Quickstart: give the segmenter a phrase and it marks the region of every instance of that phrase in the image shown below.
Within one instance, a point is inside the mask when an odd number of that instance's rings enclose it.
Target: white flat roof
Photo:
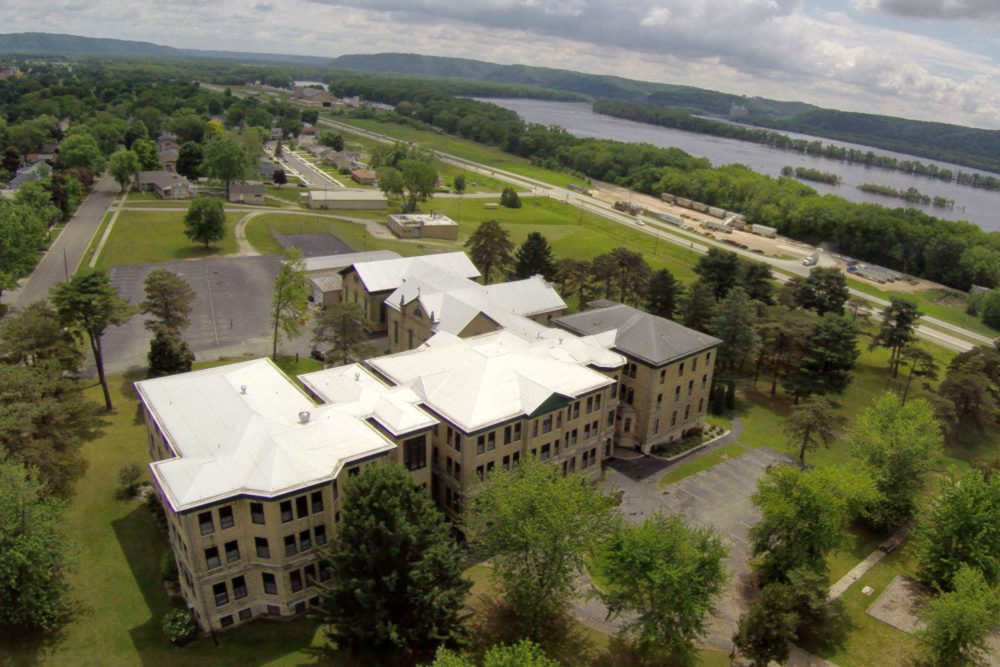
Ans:
[[[409,388],[430,408],[467,433],[476,431],[510,419],[531,415],[550,398],[558,395],[570,400],[614,383],[611,378],[591,368],[589,363],[611,369],[624,365],[625,357],[607,350],[597,339],[582,339],[558,330],[547,330],[546,334],[530,340],[503,330],[466,339],[440,332],[415,350],[367,360],[366,364],[397,385]]]
[[[176,457],[151,463],[151,469],[175,511],[183,511],[239,495],[272,497],[335,478],[346,463],[391,451],[396,446],[363,419],[316,404],[267,358],[134,383],[140,396]],[[299,420],[302,412],[309,412],[307,421]]]
[[[392,214],[388,217],[393,221],[406,226],[457,226],[458,223],[446,216],[440,214],[430,213],[425,214]]]
[[[464,252],[452,252],[361,263],[355,263],[353,267],[369,292],[378,292],[398,287],[411,270],[416,271],[422,267],[425,271],[439,271],[463,278],[475,278],[481,274]]]
[[[398,253],[388,250],[378,250],[369,252],[347,253],[306,258],[304,260],[305,271],[309,273],[317,271],[340,269],[350,266],[355,263],[393,259],[401,257]]]
[[[310,190],[309,195],[310,199],[321,200],[387,200],[382,191],[373,189],[337,188],[339,189],[319,190]]]

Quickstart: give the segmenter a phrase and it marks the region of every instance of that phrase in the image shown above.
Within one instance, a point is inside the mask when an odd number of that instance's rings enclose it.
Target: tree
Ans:
[[[285,170],[280,168],[276,168],[272,174],[272,180],[275,185],[283,185],[287,184],[287,176]]]
[[[822,396],[812,396],[797,406],[785,424],[785,430],[789,438],[789,444],[799,449],[798,457],[801,465],[805,465],[804,458],[806,451],[818,448],[820,446],[827,446],[835,440],[837,420],[833,407],[827,399]]]
[[[641,652],[649,656],[671,657],[673,661],[692,663],[697,653],[693,642],[705,632],[706,617],[715,612],[714,599],[723,589],[728,577],[724,563],[727,550],[712,529],[689,526],[682,517],[655,514],[641,524],[621,526],[600,549],[598,567],[608,584],[601,597],[609,609],[609,616],[623,618],[622,632],[637,634]]]
[[[140,164],[136,153],[130,150],[119,150],[112,154],[109,160],[108,168],[115,181],[119,183],[121,190],[124,191],[134,176],[140,169]]]
[[[631,251],[623,247],[617,247],[612,250],[611,255],[613,259],[615,268],[614,281],[618,291],[618,297],[623,303],[633,302],[637,303],[646,293],[651,270],[640,253]]]
[[[354,303],[338,302],[319,312],[314,321],[312,343],[319,348],[326,348],[322,355],[325,361],[341,365],[359,361],[378,354],[378,349],[367,341],[365,331],[374,328],[365,315],[364,308],[359,304]]]
[[[591,278],[596,283],[603,283],[604,287],[604,298],[608,299],[612,298],[613,294],[612,288],[618,275],[618,261],[612,253],[603,253],[593,258],[591,265]]]
[[[756,307],[741,286],[730,289],[724,300],[719,303],[710,326],[711,333],[723,341],[717,354],[716,371],[713,377],[713,382],[715,391],[725,383],[729,398],[734,395],[737,378],[742,377],[749,362],[758,358],[761,342],[756,326],[757,318]]]
[[[646,307],[647,311],[655,315],[669,319],[673,317],[683,288],[670,271],[666,269],[661,269],[652,274],[647,287],[647,296]]]
[[[64,503],[49,496],[43,483],[21,464],[0,461],[0,542],[3,546],[0,550],[0,627],[8,631],[29,632],[34,631],[53,632],[67,615],[70,589],[65,577],[70,564],[68,543],[61,531],[61,519]]]
[[[481,272],[485,284],[489,285],[494,269],[502,273],[513,263],[512,253],[514,246],[509,234],[496,220],[489,220],[481,223],[467,240],[464,246],[470,249],[469,253],[472,261]]]
[[[801,357],[796,371],[787,384],[788,388],[794,395],[797,401],[802,397],[815,394],[824,395],[829,393],[840,394],[849,386],[857,357],[861,354],[857,347],[857,328],[842,316],[827,311],[814,325],[809,333],[808,342],[803,348]]]
[[[79,387],[72,381],[66,378],[57,361],[43,360],[29,367],[0,364],[0,403],[5,407],[0,413],[0,460],[16,461],[34,469],[41,480],[53,494],[63,497],[68,496],[74,483],[86,470],[86,463],[80,455],[80,448],[86,440],[92,438],[97,427],[97,406],[85,399]]]
[[[515,469],[496,473],[475,489],[465,517],[464,526],[471,544],[492,562],[491,576],[529,637],[536,637],[544,633],[561,614],[574,593],[574,579],[588,550],[600,539],[608,534],[614,523],[613,501],[575,475],[562,476],[557,467],[527,456]]]
[[[699,279],[690,285],[687,290],[682,296],[680,312],[682,321],[685,326],[703,332],[708,332],[715,317],[715,299],[713,286]]]
[[[193,181],[197,179],[201,174],[201,168],[203,160],[203,152],[200,144],[193,142],[186,142],[179,148],[176,166],[177,173]]]
[[[206,248],[211,244],[224,238],[226,234],[225,225],[225,215],[222,201],[212,197],[197,197],[192,201],[184,218],[185,226],[184,234],[190,241],[203,243]]]
[[[930,405],[925,400],[914,400],[901,407],[897,398],[887,392],[859,415],[850,436],[855,454],[869,470],[874,480],[879,496],[867,509],[866,516],[874,525],[881,527],[896,527],[906,521],[913,514],[917,497],[923,488],[928,474],[943,452],[943,440],[938,422]]]
[[[500,204],[508,208],[516,209],[521,207],[521,201],[516,191],[510,187],[505,187],[501,193]]]
[[[795,466],[781,466],[770,469],[757,483],[757,490],[751,497],[751,504],[762,512],[760,521],[749,529],[749,537],[755,559],[754,567],[762,583],[786,582],[790,571],[804,567],[823,574],[826,570],[825,556],[842,541],[844,526],[877,496],[874,485],[868,475],[849,469],[820,468],[804,471]]]
[[[938,387],[938,393],[950,426],[953,434],[965,423],[980,427],[984,419],[993,419],[1000,409],[1000,352],[993,346],[979,346],[955,356],[950,363],[945,377]]]
[[[700,280],[711,287],[715,300],[722,301],[733,287],[737,285],[740,274],[740,258],[733,252],[711,247],[706,255],[700,258],[694,269]]]
[[[2,161],[0,161],[0,166],[2,169],[10,174],[14,174],[19,168],[21,164],[21,154],[15,146],[9,145],[4,150]]]
[[[399,169],[403,185],[406,191],[403,208],[403,212],[412,212],[418,210],[418,202],[426,200],[431,197],[435,189],[438,177],[437,172],[429,161],[418,159],[404,159],[399,164]]]
[[[927,378],[932,380],[937,378],[938,370],[938,364],[933,356],[917,345],[911,344],[903,349],[902,354],[903,363],[910,367],[900,400],[900,405],[905,405],[913,377]]]
[[[308,289],[305,272],[305,266],[301,251],[295,248],[284,250],[281,268],[273,284],[273,294],[271,310],[271,323],[273,327],[273,342],[272,359],[276,361],[279,338],[279,333],[283,333],[288,337],[296,336],[308,319]]]
[[[1000,289],[994,289],[980,298],[977,307],[983,323],[995,329],[1000,328]]]
[[[177,135],[177,139],[182,145],[189,142],[200,143],[205,139],[205,123],[202,117],[197,114],[188,112],[177,115],[170,121],[170,129]]]
[[[901,351],[913,341],[916,324],[921,316],[916,303],[908,299],[896,297],[890,297],[890,304],[883,310],[881,327],[879,333],[872,338],[871,347],[885,347],[890,349],[889,365],[893,377],[898,376],[898,367],[902,361]]]
[[[149,377],[158,377],[191,371],[195,356],[177,331],[159,325],[154,331],[154,336],[150,343],[150,348],[148,353]]]
[[[514,274],[514,279],[525,279],[539,274],[547,281],[551,281],[555,274],[555,265],[552,255],[551,248],[546,238],[539,232],[530,232],[524,242],[516,251]]]
[[[914,535],[914,548],[920,580],[941,590],[951,590],[959,570],[964,566],[969,566],[980,572],[990,586],[996,585],[1000,579],[1000,475],[986,476],[977,469],[960,478],[949,478],[944,481],[942,492],[921,517]]]
[[[453,188],[456,193],[461,194],[465,192],[466,186],[466,178],[463,174],[459,174],[454,177],[453,182]]]
[[[135,141],[140,140],[149,140],[149,134],[147,126],[140,119],[133,119],[126,130],[123,139],[126,149],[131,149]]]
[[[402,175],[400,171],[394,167],[384,166],[377,169],[376,173],[379,189],[383,191],[387,197],[392,195],[401,196],[404,194],[405,188]]]
[[[105,159],[94,137],[87,133],[81,133],[66,137],[59,145],[58,165],[65,170],[74,167],[83,167],[89,169],[96,174],[104,171]]]
[[[249,174],[252,162],[248,152],[231,136],[227,135],[211,141],[205,147],[202,168],[207,176],[224,182],[226,189],[226,199],[229,200],[230,190],[230,184],[234,181],[244,181]]]
[[[37,301],[21,309],[8,314],[0,321],[0,358],[4,363],[31,366],[46,362],[53,362],[59,370],[73,376],[78,371],[83,356],[75,336],[63,326],[54,310],[44,301]]]
[[[162,327],[179,333],[190,325],[190,316],[195,295],[189,284],[177,274],[165,269],[154,269],[146,277],[144,282],[145,299],[139,306],[139,313],[151,316],[144,321],[145,328],[154,331]]]
[[[752,299],[766,305],[771,305],[774,301],[773,274],[769,265],[754,261],[741,260],[742,267],[740,272],[739,283]]]
[[[814,267],[806,278],[796,284],[796,289],[794,293],[795,303],[800,307],[813,310],[821,317],[827,313],[833,313],[837,315],[844,315],[844,305],[849,298],[849,294],[844,274],[838,269],[830,267]]]
[[[751,605],[748,613],[740,619],[738,630],[734,638],[734,643],[741,653],[750,659],[753,667],[768,667],[773,661],[783,665],[789,658],[799,620],[797,614],[793,611],[792,591],[788,585],[781,583],[772,583],[765,586]]]
[[[44,242],[46,226],[33,209],[25,204],[0,197],[0,295],[4,290],[16,287],[18,280],[31,272],[35,265],[38,251]]]
[[[483,667],[559,667],[560,663],[547,657],[540,646],[527,639],[522,639],[515,644],[506,645],[498,644],[490,647],[484,654],[481,663],[474,662],[471,658],[449,649],[440,648],[435,656],[435,660],[429,667],[477,667],[477,664]]]
[[[441,644],[454,644],[460,639],[462,607],[472,583],[462,577],[461,557],[448,525],[427,494],[414,484],[410,473],[398,463],[368,465],[345,486],[336,538],[320,559],[331,575],[330,586],[320,586],[321,620],[330,627],[328,634],[339,646],[354,651],[391,651],[407,655],[413,662],[430,657]]]
[[[106,411],[111,412],[113,407],[104,371],[104,364],[101,340],[108,327],[125,324],[133,312],[127,301],[119,296],[117,289],[111,284],[107,271],[102,268],[78,271],[68,282],[58,283],[50,291],[50,299],[60,320],[66,328],[87,334],[105,400]]]
[[[997,592],[984,578],[982,572],[963,564],[955,573],[953,581],[953,590],[926,599],[926,604],[919,612],[926,625],[925,629],[918,631],[918,635],[925,643],[928,649],[928,655],[933,665],[952,666],[971,664],[983,664],[991,649],[986,639],[1000,620],[1000,599]]]
[[[141,139],[134,142],[131,149],[136,154],[142,171],[152,171],[162,169],[162,164],[160,164],[158,147],[155,141]]]
[[[569,258],[560,258],[556,263],[556,271],[555,278],[559,285],[559,290],[564,299],[568,299],[574,296],[578,296],[581,306],[590,287],[590,263],[585,260],[580,260]]]

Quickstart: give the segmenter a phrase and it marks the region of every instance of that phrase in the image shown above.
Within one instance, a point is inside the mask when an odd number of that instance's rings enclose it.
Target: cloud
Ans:
[[[855,7],[864,11],[878,11],[908,18],[926,18],[956,20],[960,19],[994,21],[1000,21],[1000,4],[995,0],[854,0]]]

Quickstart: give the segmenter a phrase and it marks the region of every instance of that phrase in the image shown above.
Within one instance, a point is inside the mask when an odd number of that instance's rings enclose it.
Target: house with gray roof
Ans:
[[[141,171],[136,174],[135,179],[136,188],[141,192],[153,192],[162,199],[185,199],[193,196],[193,188],[190,182],[184,177],[176,173],[165,170],[156,170],[154,171]]]
[[[602,301],[594,308],[575,314],[557,318],[553,324],[578,335],[614,334],[612,348],[628,360],[618,387],[619,407],[616,434],[619,445],[649,451],[657,445],[667,445],[703,428],[708,404],[717,347],[723,341],[667,319],[650,314],[627,305]]]

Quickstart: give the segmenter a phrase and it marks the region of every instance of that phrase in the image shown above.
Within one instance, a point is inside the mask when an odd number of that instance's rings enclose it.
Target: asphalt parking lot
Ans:
[[[271,350],[271,334],[269,316],[273,281],[278,271],[280,259],[277,255],[210,259],[194,261],[114,267],[110,269],[110,279],[121,295],[137,306],[144,298],[143,280],[153,268],[163,268],[175,272],[190,284],[196,295],[192,308],[191,325],[182,335],[200,361],[227,356],[238,356],[242,354],[269,355]],[[137,368],[145,368],[151,334],[143,328],[144,316],[136,313],[126,325],[109,328],[102,341],[108,373],[118,373]]]
[[[281,235],[276,233],[272,235],[283,248],[295,247],[302,251],[303,257],[316,257],[354,252],[351,248],[337,237],[331,234],[299,234]]]

